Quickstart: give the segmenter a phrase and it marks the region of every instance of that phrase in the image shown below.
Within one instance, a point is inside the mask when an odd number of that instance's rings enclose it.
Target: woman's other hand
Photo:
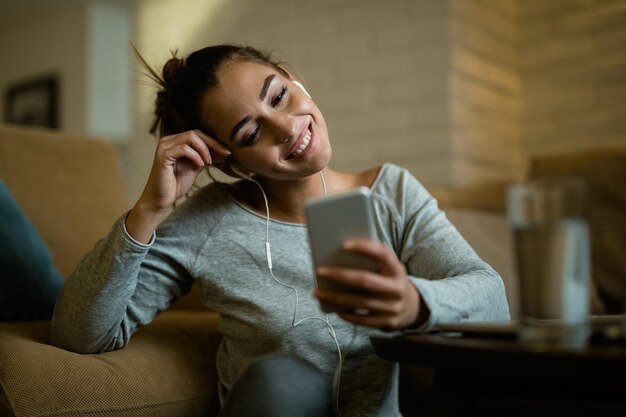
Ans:
[[[163,137],[159,140],[149,178],[142,194],[126,219],[126,226],[128,231],[136,240],[146,243],[150,240],[153,232],[166,214],[171,205],[189,191],[197,176],[203,168],[210,164],[223,163],[230,153],[222,144],[198,130],[191,130],[177,134]]]
[[[322,302],[340,310],[337,314],[345,320],[356,324],[391,331],[419,325],[427,319],[429,314],[427,306],[423,303],[417,290],[409,280],[405,267],[393,252],[381,242],[364,239],[357,239],[344,243],[344,250],[370,257],[380,265],[377,272],[328,266],[319,267],[316,271],[318,278],[329,281],[334,289],[315,289],[315,296]]]

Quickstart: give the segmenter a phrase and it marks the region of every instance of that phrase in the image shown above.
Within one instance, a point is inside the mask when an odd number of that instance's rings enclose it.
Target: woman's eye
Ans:
[[[243,146],[252,146],[257,141],[260,134],[261,127],[257,126],[251,133],[250,135],[246,137],[243,141]],[[284,85],[276,96],[275,96],[271,102],[271,106],[275,107],[282,102],[287,92],[287,89]]]
[[[275,107],[282,101],[285,95],[287,90],[286,87],[283,86],[280,91],[278,95],[274,98],[272,102],[272,106]]]
[[[260,132],[260,126],[257,126],[252,132],[246,139],[244,142],[244,146],[251,146],[256,142]]]

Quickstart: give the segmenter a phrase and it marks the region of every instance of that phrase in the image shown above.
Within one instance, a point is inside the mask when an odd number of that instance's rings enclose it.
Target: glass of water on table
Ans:
[[[589,329],[590,247],[589,228],[586,213],[587,194],[584,179],[577,177],[552,177],[535,179],[510,185],[507,191],[507,215],[512,229],[514,256],[520,301],[519,339],[526,342],[542,342],[574,347],[584,346],[589,335]]]

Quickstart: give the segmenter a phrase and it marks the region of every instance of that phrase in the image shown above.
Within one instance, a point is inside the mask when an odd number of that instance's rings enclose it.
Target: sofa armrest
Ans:
[[[63,415],[84,416],[207,416],[217,404],[216,389],[215,356],[220,339],[217,313],[169,311],[163,313],[154,322],[138,331],[125,349],[94,355],[83,355],[62,350],[49,344],[50,321],[26,322],[0,322],[0,412],[9,416],[53,416]]]

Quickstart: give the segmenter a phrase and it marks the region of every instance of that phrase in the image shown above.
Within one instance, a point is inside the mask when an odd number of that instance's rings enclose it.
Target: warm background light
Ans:
[[[407,167],[428,186],[471,183],[524,176],[529,156],[626,143],[626,24],[626,0],[266,0],[95,0],[89,1],[61,0],[54,3],[33,0],[0,6],[0,52],[4,58],[0,73],[0,89],[19,77],[55,70],[62,75],[61,110],[63,129],[114,139],[125,158],[125,171],[131,200],[141,192],[151,163],[154,140],[147,134],[154,92],[145,82],[126,42],[131,39],[150,63],[160,67],[174,48],[185,54],[204,46],[220,42],[245,43],[274,51],[276,56],[290,63],[300,72],[327,119],[335,150],[333,166],[354,171],[387,160]],[[94,15],[102,17],[103,10],[117,13],[117,23],[128,38],[101,35],[92,25]],[[114,107],[122,116],[105,115],[103,108]],[[93,68],[104,61],[104,75]],[[93,49],[104,42],[103,51]],[[110,91],[121,88],[117,96]],[[119,126],[128,126],[123,134]]]

